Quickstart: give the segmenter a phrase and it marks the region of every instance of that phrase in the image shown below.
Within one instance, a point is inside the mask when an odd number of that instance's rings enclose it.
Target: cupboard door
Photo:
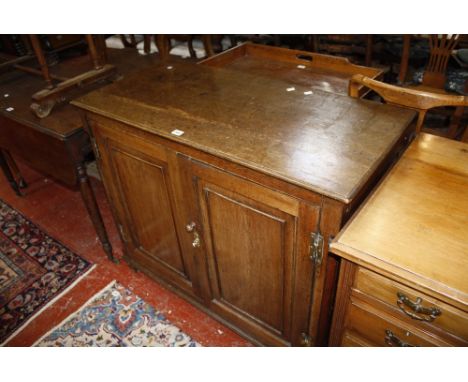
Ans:
[[[96,136],[100,149],[103,165],[103,175],[106,186],[117,214],[122,235],[126,245],[128,258],[140,268],[192,294],[194,294],[191,273],[192,265],[190,259],[184,254],[179,241],[179,234],[177,230],[177,212],[175,208],[175,197],[171,181],[172,171],[170,160],[170,155],[165,148],[157,144],[149,143],[127,134],[124,139],[116,131],[109,132],[101,128]]]
[[[192,173],[199,213],[199,226],[203,250],[206,259],[210,291],[209,308],[235,325],[241,331],[267,345],[299,345],[301,332],[306,332],[308,320],[307,309],[310,303],[311,269],[308,251],[308,233],[316,228],[319,207],[308,205],[292,197],[205,165],[193,162]]]

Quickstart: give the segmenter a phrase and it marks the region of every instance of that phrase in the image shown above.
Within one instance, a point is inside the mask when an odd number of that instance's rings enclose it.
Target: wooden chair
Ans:
[[[422,85],[425,86],[438,89],[444,89],[446,78],[447,65],[453,51],[457,46],[463,35],[456,34],[451,35],[440,35],[429,35],[428,38],[430,52],[428,61],[423,73]],[[412,35],[404,35],[403,46],[399,77],[399,81],[402,85],[406,80],[408,69]]]
[[[468,105],[468,97],[430,92],[422,90],[406,88],[388,84],[366,77],[360,74],[356,74],[350,79],[349,86],[349,95],[356,98],[359,97],[359,91],[362,86],[369,88],[379,95],[386,103],[405,107],[418,111],[418,117],[416,129],[418,133],[421,131],[427,111],[433,108],[447,106],[463,107]],[[431,129],[429,133],[435,133]]]
[[[451,55],[459,40],[460,36],[461,35],[455,34],[448,37],[448,35],[444,35],[440,38],[436,35],[430,35],[429,38],[430,55],[429,60],[424,72],[422,83],[425,86],[442,89],[444,88],[446,80],[446,74],[448,62]]]

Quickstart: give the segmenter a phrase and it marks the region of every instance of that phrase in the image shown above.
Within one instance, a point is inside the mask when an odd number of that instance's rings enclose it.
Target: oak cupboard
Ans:
[[[308,304],[293,304],[293,291],[297,289],[296,298],[306,301],[312,297],[298,288],[312,280],[309,252],[308,234],[316,230],[320,207],[318,199],[314,205],[257,184],[231,173],[168,150],[163,145],[147,144],[138,138],[119,133],[108,121],[105,126],[112,126],[112,131],[100,126],[94,138],[100,148],[101,167],[105,179],[112,179],[112,185],[108,187],[118,219],[123,239],[126,245],[128,261],[177,287],[207,306],[210,310],[249,333],[253,333],[261,343],[276,345],[289,345],[293,343],[292,330],[300,333],[307,332]],[[292,327],[292,314],[295,318],[296,329]],[[296,338],[298,344],[302,338]]]
[[[331,245],[331,250],[342,258],[336,303],[330,345],[369,346],[468,346],[468,282],[466,276],[468,269],[468,144],[462,143],[423,133],[417,137],[399,161]]]
[[[73,103],[85,111],[85,120],[93,138],[103,181],[126,247],[125,257],[131,264],[162,282],[255,343],[280,346],[325,344],[336,277],[337,261],[328,256],[328,242],[411,139],[414,129],[415,112],[320,91],[306,96],[300,85],[296,85],[297,93],[287,92],[288,82],[232,70],[176,62],[162,64],[134,74],[119,82],[90,94]]]

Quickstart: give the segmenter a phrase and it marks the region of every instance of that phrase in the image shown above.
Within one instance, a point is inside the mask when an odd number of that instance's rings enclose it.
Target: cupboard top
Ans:
[[[222,68],[214,68],[182,62],[160,64],[135,73],[116,83],[88,94],[72,103],[76,106],[235,162],[344,202],[348,204],[366,183],[414,118],[415,112],[396,107],[315,90],[310,94],[308,88],[285,81]],[[183,135],[178,136],[171,133],[175,129],[183,131]]]
[[[421,134],[411,145],[403,156],[361,209],[341,232],[331,246],[332,251],[350,260],[408,281],[427,291],[438,294],[450,299],[462,309],[468,309],[468,204],[468,145],[463,143],[427,134]]]
[[[246,42],[221,53],[210,57],[200,62],[200,64],[215,67],[222,67],[237,70],[288,81],[292,84],[304,85],[313,89],[318,89],[329,92],[346,95],[348,91],[348,81],[355,74],[361,74],[374,79],[381,79],[384,73],[384,69],[362,66],[353,64],[346,58],[315,53],[304,51],[264,45]],[[364,94],[369,90],[362,87],[360,95]]]

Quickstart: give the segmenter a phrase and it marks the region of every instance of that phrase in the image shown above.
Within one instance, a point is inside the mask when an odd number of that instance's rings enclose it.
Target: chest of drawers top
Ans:
[[[447,302],[464,311],[468,311],[468,205],[468,145],[427,134],[421,134],[410,146],[407,151],[385,179],[359,211],[344,228],[331,246],[333,252],[351,261],[393,278],[400,280],[422,291]]]

